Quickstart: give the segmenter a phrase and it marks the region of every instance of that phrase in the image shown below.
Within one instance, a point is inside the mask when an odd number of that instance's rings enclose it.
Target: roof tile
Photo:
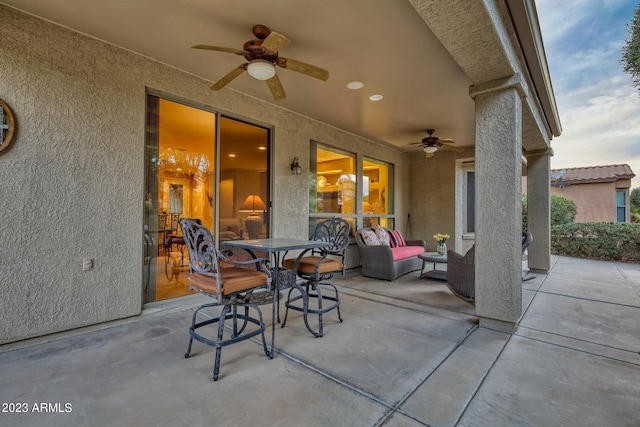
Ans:
[[[551,169],[551,184],[559,183],[561,181],[565,183],[593,183],[614,182],[623,179],[632,179],[635,175],[628,164],[618,164],[614,165],[608,165],[559,169]],[[565,172],[561,177],[555,178],[563,169]]]

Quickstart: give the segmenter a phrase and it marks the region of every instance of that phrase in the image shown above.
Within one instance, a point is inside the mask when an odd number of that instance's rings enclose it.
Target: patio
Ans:
[[[141,317],[43,338],[0,346],[0,399],[3,405],[0,421],[5,426],[102,426],[109,425],[164,426],[235,425],[318,426],[639,426],[640,367],[638,323],[640,316],[640,265],[586,260],[552,256],[552,271],[523,283],[523,316],[517,333],[513,335],[478,327],[473,307],[451,295],[443,282],[419,279],[416,271],[391,282],[365,279],[356,268],[339,281],[344,322],[340,325],[334,312],[326,316],[324,338],[316,339],[307,332],[298,313],[291,313],[286,328],[276,330],[277,356],[269,361],[258,342],[247,341],[223,349],[220,380],[214,383],[211,378],[214,350],[196,342],[190,359],[182,358],[187,345],[191,307],[207,298],[197,295],[147,308]],[[28,414],[6,414],[7,403],[27,403]],[[41,402],[57,413],[35,413]],[[270,322],[270,310],[263,306],[266,322]]]

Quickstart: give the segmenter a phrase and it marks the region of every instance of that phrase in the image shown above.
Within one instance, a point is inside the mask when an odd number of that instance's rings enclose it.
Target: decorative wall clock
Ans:
[[[2,154],[3,150],[7,149],[11,143],[15,133],[15,119],[13,113],[8,105],[0,98],[0,154]]]

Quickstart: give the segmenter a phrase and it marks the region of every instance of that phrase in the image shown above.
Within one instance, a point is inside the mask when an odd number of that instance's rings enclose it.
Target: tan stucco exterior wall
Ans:
[[[395,206],[399,228],[403,228],[409,203],[409,162],[398,151],[228,89],[217,92],[209,91],[211,83],[135,54],[70,31],[0,5],[0,97],[13,108],[18,124],[16,140],[0,157],[0,197],[4,219],[0,223],[0,273],[3,297],[0,306],[0,344],[136,315],[141,312],[145,107],[145,95],[148,88],[217,111],[221,111],[272,126],[274,130],[274,161],[272,165],[273,231],[275,237],[307,237],[308,195],[306,174],[293,176],[288,167],[296,155],[307,172],[310,139],[395,164]],[[95,269],[82,272],[83,257],[95,258]]]
[[[561,189],[555,186],[551,187],[551,194],[573,200],[577,208],[576,222],[616,222],[616,205],[615,182],[606,183],[572,184]]]
[[[410,178],[411,188],[410,194],[411,238],[425,240],[427,245],[427,251],[436,251],[436,241],[432,236],[439,233],[448,234],[452,237],[447,241],[447,249],[452,249],[462,253],[466,250],[456,247],[455,240],[456,232],[462,232],[456,229],[455,215],[456,203],[456,159],[472,157],[474,152],[471,148],[462,153],[457,153],[441,150],[437,152],[435,157],[427,159],[422,151],[410,155],[412,173]],[[402,228],[403,232],[408,231]]]

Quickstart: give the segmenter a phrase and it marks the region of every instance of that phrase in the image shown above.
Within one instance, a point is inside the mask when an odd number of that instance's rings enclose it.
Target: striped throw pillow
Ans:
[[[397,247],[407,246],[407,245],[400,231],[398,230],[392,230],[391,233],[392,237],[395,242]]]

